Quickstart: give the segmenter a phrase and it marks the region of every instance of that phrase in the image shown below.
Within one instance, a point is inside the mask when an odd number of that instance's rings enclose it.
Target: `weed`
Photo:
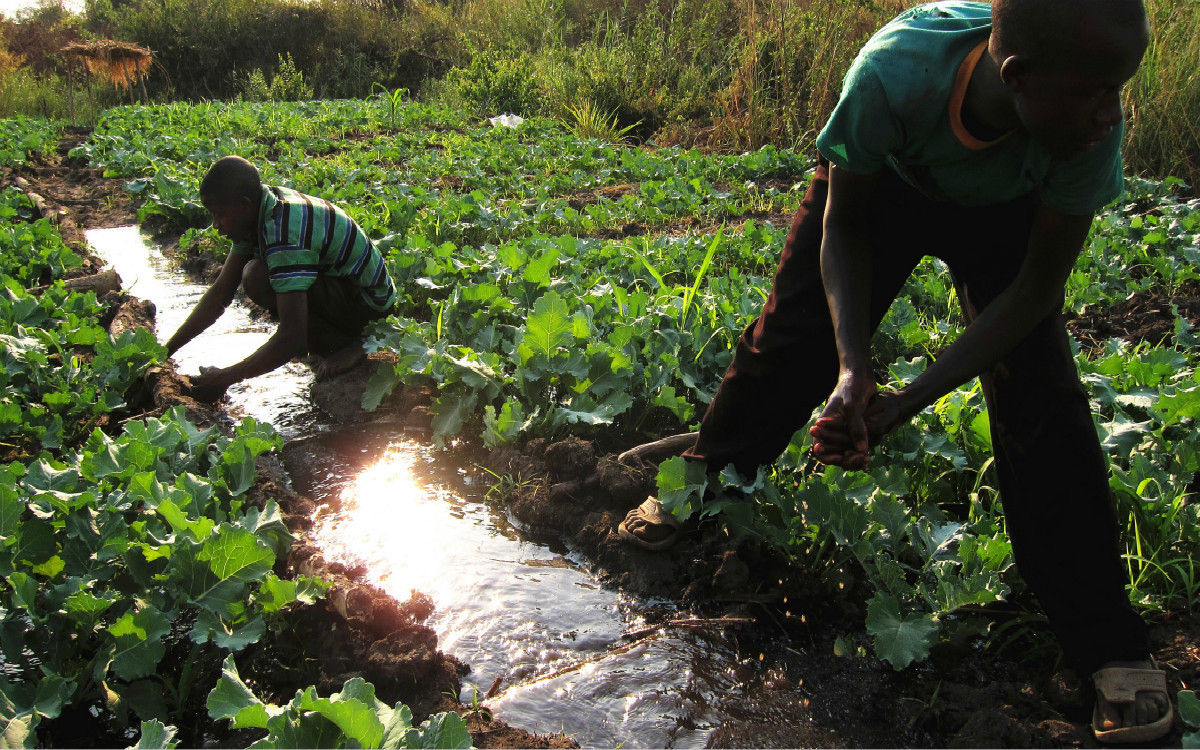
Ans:
[[[640,122],[622,127],[618,125],[617,112],[604,113],[591,99],[585,99],[577,105],[568,105],[567,110],[570,116],[569,127],[578,137],[584,139],[595,139],[613,143],[625,143],[629,134]]]

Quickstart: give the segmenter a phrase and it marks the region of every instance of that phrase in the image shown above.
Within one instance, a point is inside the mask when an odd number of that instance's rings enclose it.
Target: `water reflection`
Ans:
[[[395,439],[394,428],[361,426],[325,431],[308,397],[311,376],[306,367],[290,365],[230,389],[231,409],[273,424],[286,438],[285,461],[295,489],[325,507],[313,535],[329,559],[368,567],[367,579],[403,600],[413,587],[433,597],[437,610],[430,623],[439,633],[439,647],[471,665],[462,698],[469,704],[476,689],[482,694],[500,677],[504,690],[489,703],[500,720],[537,732],[566,731],[583,746],[700,747],[716,738],[715,729],[737,721],[793,728],[812,721],[795,697],[781,693],[767,701],[732,678],[731,667],[739,663],[737,645],[717,635],[660,631],[631,644],[622,634],[645,626],[645,613],[665,604],[629,598],[602,587],[568,550],[540,543],[511,526],[500,507],[486,501],[470,480],[471,471],[426,445]],[[169,338],[206,289],[173,270],[156,247],[144,240],[135,226],[87,233],[94,250],[117,270],[130,293],[156,303],[159,340]],[[215,326],[176,355],[181,373],[196,374],[200,365],[228,366],[259,347],[272,328],[235,303]],[[757,742],[761,728],[747,735]]]
[[[206,290],[208,286],[193,282],[174,269],[155,243],[148,242],[137,226],[89,230],[85,235],[94,252],[119,274],[125,291],[136,297],[154,302],[156,306],[156,336],[164,344],[181,324]],[[311,370],[293,361],[274,371],[235,385],[229,389],[230,411],[234,416],[250,416],[273,425],[287,439],[304,436],[314,428],[315,416],[308,394],[312,379]],[[240,361],[258,349],[271,335],[275,325],[268,320],[254,316],[247,305],[235,301],[214,325],[179,351],[174,358],[182,375],[197,375],[201,365],[224,367]]]

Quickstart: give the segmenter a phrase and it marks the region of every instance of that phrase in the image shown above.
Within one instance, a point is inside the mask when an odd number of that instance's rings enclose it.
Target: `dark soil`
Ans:
[[[754,624],[730,626],[743,651],[763,655],[744,663],[744,682],[804,703],[812,715],[809,726],[727,723],[711,736],[710,746],[1099,747],[1090,730],[1091,698],[1088,688],[1059,663],[1061,652],[1049,632],[1027,621],[1016,630],[1023,635],[1005,648],[986,648],[980,638],[954,638],[935,647],[929,661],[898,672],[868,654],[871,639],[864,629],[866,591],[851,570],[816,574],[793,567],[768,548],[748,538],[732,538],[715,523],[690,526],[678,545],[665,552],[648,552],[620,540],[615,529],[625,513],[654,491],[655,467],[634,459],[629,467],[618,462],[615,454],[598,455],[593,444],[574,437],[553,444],[534,439],[524,449],[492,454],[488,460],[493,471],[541,480],[507,501],[514,521],[532,532],[556,536],[588,558],[604,581],[628,591],[673,599],[703,618],[753,620]],[[1171,693],[1200,681],[1200,616],[1180,612],[1151,619],[1151,640],[1154,657],[1167,671]],[[1033,602],[1015,602],[981,612],[1000,625],[1037,611]],[[1180,747],[1180,727],[1154,746]]]
[[[939,644],[928,661],[898,673],[867,654],[870,638],[862,629],[864,595],[851,570],[814,573],[796,569],[752,539],[732,538],[714,522],[686,527],[682,542],[667,552],[650,553],[620,541],[615,528],[626,512],[654,491],[655,466],[636,460],[625,466],[616,460],[616,447],[570,438],[553,444],[538,440],[482,458],[493,471],[532,480],[508,500],[513,520],[531,532],[553,534],[592,561],[598,575],[609,584],[636,593],[668,597],[703,617],[750,623],[726,626],[749,657],[738,670],[739,681],[761,688],[768,699],[807,708],[811,722],[765,725],[732,719],[714,733],[709,746],[1097,747],[1090,731],[1090,695],[1078,678],[1058,665],[1059,651],[1050,634],[1027,622],[1012,631],[1022,634],[1003,648],[985,648],[969,637]],[[318,574],[335,582],[327,600],[291,611],[287,629],[239,655],[241,673],[262,697],[281,703],[308,684],[333,692],[348,678],[361,675],[375,684],[381,701],[408,703],[419,719],[435,711],[456,709],[465,714],[478,747],[574,747],[567,736],[534,736],[453,703],[466,666],[438,651],[436,633],[424,625],[433,604],[421,595],[398,603],[362,581],[363,571],[329,563],[303,539],[316,510],[312,501],[293,492],[277,461],[263,461],[256,495],[277,498],[298,541],[280,574]],[[68,241],[81,247],[83,229],[134,223],[135,215],[120,181],[105,180],[93,169],[64,160],[67,141],[58,155],[19,173],[55,208],[67,210],[61,221]],[[1068,323],[1087,350],[1096,350],[1111,336],[1156,343],[1174,332],[1171,305],[1199,326],[1197,288],[1173,297],[1136,296],[1109,310],[1092,312]],[[429,426],[428,394],[400,389],[376,412],[364,415],[358,406],[370,369],[387,363],[377,356],[372,364],[313,387],[313,400],[339,422],[393,423],[397,430],[424,432]],[[1168,672],[1170,692],[1200,682],[1200,619],[1193,612],[1160,616],[1150,622],[1153,654]],[[154,414],[181,402],[201,422],[222,423],[221,411],[189,399],[187,381],[168,366],[152,371],[134,409]],[[85,745],[87,714],[78,712],[46,726],[53,745]],[[196,734],[223,746],[244,746],[255,738],[210,725],[198,697]],[[1032,603],[1018,602],[983,613],[1001,623],[1020,617]],[[114,315],[128,326],[140,318],[152,326],[152,312],[133,303]],[[1181,729],[1176,730],[1156,746],[1180,747]],[[82,722],[85,729],[56,731],[64,722]],[[666,618],[646,630],[674,627]],[[215,656],[203,669],[220,670]],[[575,196],[581,207],[593,197]],[[646,230],[632,225],[625,235]]]
[[[1100,352],[1111,337],[1123,339],[1134,345],[1145,342],[1153,346],[1170,342],[1175,332],[1175,319],[1172,309],[1200,329],[1200,283],[1192,281],[1183,286],[1176,295],[1170,296],[1140,292],[1134,294],[1122,302],[1106,310],[1090,311],[1068,322],[1068,328],[1087,352]]]

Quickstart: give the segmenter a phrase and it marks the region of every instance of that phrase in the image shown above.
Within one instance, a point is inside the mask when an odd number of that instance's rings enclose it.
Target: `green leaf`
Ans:
[[[866,626],[867,631],[875,637],[875,653],[899,672],[913,662],[925,659],[937,638],[940,628],[928,613],[916,613],[902,617],[898,598],[878,591],[868,603]]]
[[[272,715],[266,704],[259,700],[241,679],[232,653],[224,661],[221,675],[216,685],[209,693],[206,703],[209,716],[214,719],[225,719],[233,722],[233,728],[266,728],[269,719]],[[278,714],[283,709],[273,706]]]
[[[169,563],[170,578],[180,584],[184,594],[194,603],[201,607],[222,613],[229,604],[242,599],[248,585],[261,579],[274,563],[275,557],[273,550],[264,541],[245,529],[228,524],[217,527],[217,533],[200,545],[188,544],[177,547]]]
[[[137,744],[131,746],[129,750],[171,749],[177,747],[175,740],[176,728],[172,726],[166,726],[157,720],[141,722],[141,735]]]
[[[337,725],[348,738],[357,742],[359,747],[367,748],[380,747],[384,733],[384,726],[376,712],[377,705],[382,706],[375,696],[374,686],[360,678],[353,678],[345,683],[342,691],[327,698],[322,698],[306,703],[303,707],[308,710],[316,711]]]
[[[397,703],[391,708],[381,708],[377,713],[384,727],[384,732],[380,748],[397,748],[408,747],[408,733],[412,728],[412,711],[402,703]]]
[[[1182,721],[1189,727],[1196,730],[1200,730],[1200,699],[1193,690],[1181,690],[1177,692],[1177,699],[1179,715]]]
[[[273,498],[268,500],[260,511],[257,507],[250,507],[238,524],[272,547],[276,557],[282,558],[287,555],[292,546],[294,538],[284,522],[277,502]]]
[[[492,405],[485,406],[483,441],[488,448],[494,449],[512,442],[529,424],[531,420],[526,418],[521,403],[517,401],[507,401],[501,408],[498,415]]]
[[[225,468],[225,477],[230,493],[236,496],[243,494],[252,487],[257,475],[255,456],[250,447],[243,440],[233,440],[227,447],[222,456],[222,463]]]
[[[452,712],[444,712],[431,717],[420,725],[420,729],[413,729],[408,731],[408,747],[421,748],[442,748],[454,750],[472,748],[472,738],[461,716]]]
[[[256,616],[249,621],[240,625],[231,625],[225,618],[211,610],[206,609],[200,612],[190,634],[191,641],[198,643],[205,643],[211,641],[221,648],[236,652],[242,650],[261,639],[265,632],[265,622],[261,616]]]
[[[371,374],[371,378],[367,380],[367,386],[362,392],[362,407],[369,413],[379,408],[379,404],[395,390],[400,381],[393,367],[379,366]]]
[[[699,461],[691,461],[677,455],[661,463],[657,474],[658,498],[663,508],[674,515],[682,521],[686,521],[700,504],[708,484],[706,464]]]
[[[132,680],[154,674],[165,652],[165,646],[161,639],[170,632],[170,621],[160,610],[148,604],[137,612],[127,612],[106,630],[114,640],[116,648],[111,666],[113,673],[125,680]]]
[[[525,330],[524,343],[536,354],[551,356],[560,347],[566,346],[573,342],[572,324],[566,302],[554,291],[549,291],[538,299],[534,304],[532,313],[527,320]]]

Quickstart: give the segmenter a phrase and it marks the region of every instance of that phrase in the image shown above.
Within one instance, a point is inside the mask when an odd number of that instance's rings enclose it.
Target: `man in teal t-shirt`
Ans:
[[[884,27],[863,48],[845,79],[842,96],[817,142],[822,159],[786,239],[773,288],[760,317],[743,332],[731,364],[702,422],[695,445],[683,454],[717,471],[731,463],[747,476],[776,459],[824,399],[825,407],[812,429],[814,457],[848,469],[864,469],[870,448],[891,430],[961,384],[979,375],[989,409],[999,486],[1018,568],[1043,607],[1073,668],[1092,677],[1098,693],[1092,728],[1102,741],[1150,741],[1170,731],[1172,712],[1164,675],[1150,659],[1145,625],[1128,604],[1104,459],[1061,318],[1064,284],[1086,239],[1094,212],[1121,194],[1122,85],[1135,73],[1148,42],[1147,21],[1140,0],[998,0],[992,5],[954,0],[912,8]],[[896,392],[878,392],[871,366],[869,339],[914,267],[928,254],[942,259],[952,272],[967,328],[915,381]],[[669,544],[678,527],[651,500],[629,513],[619,527],[622,537],[654,550]]]

